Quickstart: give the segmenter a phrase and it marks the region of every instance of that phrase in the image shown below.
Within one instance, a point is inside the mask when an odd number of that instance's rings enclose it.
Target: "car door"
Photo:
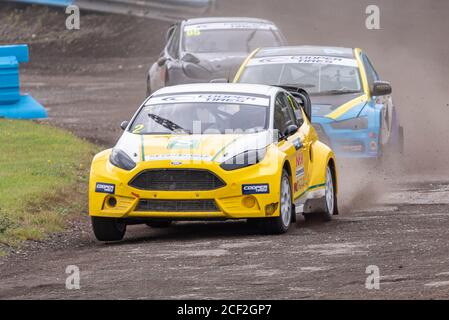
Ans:
[[[152,76],[151,87],[153,91],[155,91],[169,84],[170,80],[170,74],[179,67],[179,53],[180,31],[180,25],[175,23],[167,32],[167,41],[166,45],[159,58],[155,65],[155,69]]]
[[[278,131],[278,135],[280,139],[278,143],[280,150],[287,154],[287,157],[291,165],[292,173],[292,185],[294,197],[295,199],[301,195],[307,188],[307,173],[308,155],[304,146],[304,137],[299,130],[287,137],[283,134],[289,125],[297,125],[302,124],[300,119],[298,119],[294,109],[295,105],[291,97],[282,92],[276,96],[274,110],[274,129]]]
[[[384,96],[380,96],[378,97],[372,96],[372,103],[382,106],[381,116],[380,123],[380,134],[379,141],[381,145],[385,145],[389,141],[392,129],[393,117],[393,103],[391,95],[386,95]],[[371,90],[375,81],[379,81],[380,77],[374,68],[370,60],[366,54],[362,52],[362,59],[364,66],[369,86]]]
[[[303,117],[302,109],[297,100],[291,95],[287,95],[288,102],[293,109],[296,118],[296,122],[299,129],[298,131],[298,135],[300,143],[296,142],[296,146],[298,150],[296,161],[295,174],[296,172],[295,178],[299,195],[306,191],[309,185],[310,166],[311,164],[310,152],[311,144],[313,140],[310,136],[310,127],[307,121]]]

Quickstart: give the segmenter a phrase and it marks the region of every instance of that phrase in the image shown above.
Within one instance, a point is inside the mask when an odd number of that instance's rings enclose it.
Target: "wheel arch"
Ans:
[[[338,187],[338,168],[336,158],[332,150],[326,145],[319,141],[317,141],[311,145],[313,157],[312,162],[312,170],[310,176],[309,186],[320,185],[325,182],[326,170],[328,164],[332,164],[332,169],[334,174],[336,191],[337,193]]]
[[[334,157],[330,157],[328,163],[332,171],[333,177],[333,183],[335,190],[336,193],[338,193],[339,183],[338,185],[337,172],[336,163]]]
[[[293,185],[294,181],[293,180],[292,170],[290,162],[288,159],[285,159],[283,165],[282,169],[287,171],[288,174],[290,179],[290,185],[293,193]]]
[[[287,159],[286,158],[283,164],[282,171],[285,170],[289,176],[292,199],[292,201],[294,198],[294,184],[292,172],[291,164],[289,160]],[[294,201],[293,201],[292,206],[293,213],[292,214],[292,222],[296,222],[296,211]]]

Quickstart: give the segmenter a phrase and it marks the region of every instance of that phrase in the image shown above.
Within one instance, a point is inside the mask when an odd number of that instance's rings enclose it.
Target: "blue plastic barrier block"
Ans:
[[[19,65],[17,61],[16,57],[0,57],[0,105],[14,102],[20,99],[20,95],[19,69]]]
[[[24,44],[19,44],[21,45],[4,45],[0,46],[0,57],[16,57],[16,60],[20,63],[25,63],[29,61],[29,54],[28,45]]]
[[[47,118],[48,116],[47,112],[43,106],[33,98],[28,95],[22,95],[18,101],[14,103],[6,105],[0,105],[0,118],[19,119],[40,119]]]
[[[15,2],[20,2],[34,4],[50,5],[57,6],[68,6],[74,3],[74,0],[12,0]]]
[[[29,119],[44,118],[48,117],[47,112],[44,107],[29,95],[21,95],[20,92],[19,67],[19,62],[28,62],[29,58],[28,47],[27,45],[9,45],[7,46],[0,46],[0,118]]]

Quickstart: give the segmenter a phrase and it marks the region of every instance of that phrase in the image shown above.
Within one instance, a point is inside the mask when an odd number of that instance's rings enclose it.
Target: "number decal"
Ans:
[[[190,37],[194,36],[198,36],[202,34],[201,33],[200,29],[195,29],[194,28],[186,30],[186,36]]]
[[[144,129],[144,125],[143,124],[139,124],[137,125],[136,125],[132,131],[133,134],[140,134],[143,129]]]

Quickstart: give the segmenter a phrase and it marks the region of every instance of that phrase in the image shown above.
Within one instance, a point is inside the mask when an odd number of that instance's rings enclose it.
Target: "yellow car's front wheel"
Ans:
[[[114,218],[96,217],[91,217],[92,227],[96,238],[100,241],[117,241],[122,240],[126,232],[126,224],[123,220]]]
[[[294,210],[292,192],[290,178],[287,172],[284,169],[283,171],[280,183],[280,196],[279,209],[280,213],[278,217],[272,218],[267,218],[262,220],[262,224],[265,231],[271,234],[281,234],[287,232],[291,224],[292,220],[293,214],[295,214]]]

